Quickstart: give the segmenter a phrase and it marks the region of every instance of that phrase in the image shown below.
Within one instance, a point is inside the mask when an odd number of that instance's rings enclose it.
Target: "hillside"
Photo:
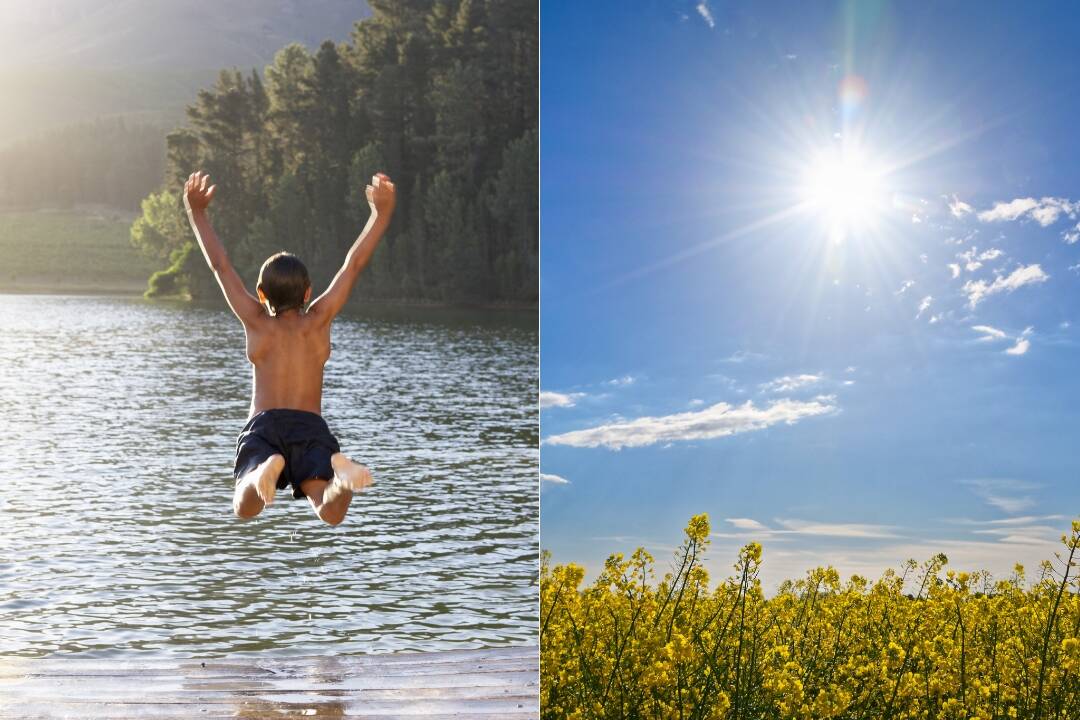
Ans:
[[[145,279],[154,264],[132,247],[129,237],[130,216],[103,209],[83,208],[78,211],[64,212],[49,211],[0,213],[0,292],[23,291],[50,291],[110,293],[140,293],[145,286]]]
[[[42,0],[31,3],[0,2],[0,97],[4,97],[4,112],[0,114],[0,147],[43,130],[103,116],[122,115],[155,123],[173,123],[181,119],[184,106],[199,88],[212,83],[221,67],[263,68],[280,48],[294,40],[314,49],[324,39],[346,40],[355,22],[371,14],[363,0],[190,0],[182,4],[159,0],[107,0],[91,3],[80,0]]]

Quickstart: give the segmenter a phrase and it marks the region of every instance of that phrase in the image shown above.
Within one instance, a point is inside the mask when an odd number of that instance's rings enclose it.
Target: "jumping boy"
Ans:
[[[395,203],[395,187],[386,174],[376,174],[365,192],[372,214],[326,291],[309,305],[311,287],[307,270],[298,257],[282,251],[268,258],[261,267],[255,297],[248,292],[212,227],[206,210],[216,191],[207,174],[198,171],[190,176],[184,187],[184,201],[191,227],[230,307],[245,327],[248,360],[253,364],[253,392],[250,417],[237,441],[233,506],[238,518],[252,518],[273,500],[276,490],[291,486],[294,498],[307,497],[318,517],[332,526],[343,521],[354,492],[372,483],[369,469],[346,458],[321,415],[323,368],[330,355],[330,324],[344,305],[357,278],[368,263],[391,218]]]

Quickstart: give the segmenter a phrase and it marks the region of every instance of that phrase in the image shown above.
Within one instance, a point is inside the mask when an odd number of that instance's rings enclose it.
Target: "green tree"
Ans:
[[[264,73],[223,70],[213,87],[200,91],[188,111],[188,125],[167,135],[163,185],[145,200],[133,236],[140,248],[170,266],[154,281],[172,294],[217,293],[204,280],[211,275],[195,263],[182,214],[169,215],[170,202],[192,169],[207,170],[221,187],[213,219],[241,274],[252,277],[265,256],[287,248],[304,258],[316,284],[327,281],[368,217],[364,188],[376,171],[388,172],[400,190],[395,220],[356,293],[367,298],[476,302],[535,302],[537,295],[537,16],[535,3],[513,0],[369,0],[372,16],[356,24],[348,43],[323,42],[314,54],[295,42],[281,49]]]

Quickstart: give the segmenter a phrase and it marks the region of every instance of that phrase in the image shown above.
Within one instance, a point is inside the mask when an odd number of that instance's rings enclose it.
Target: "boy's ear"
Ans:
[[[261,287],[257,285],[256,289],[259,302],[266,305],[267,299]]]
[[[303,300],[305,304],[309,302],[312,294],[312,287],[309,285],[305,292]]]

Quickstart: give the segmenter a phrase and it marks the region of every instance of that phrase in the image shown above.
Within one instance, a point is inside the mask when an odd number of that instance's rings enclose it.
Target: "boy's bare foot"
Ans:
[[[254,517],[260,513],[264,507],[272,502],[276,489],[277,480],[285,466],[285,461],[282,455],[276,454],[266,459],[258,466],[242,477],[236,485],[234,493],[233,504],[235,514],[242,519],[248,519]]]
[[[277,481],[286,464],[282,455],[274,454],[268,458],[253,471],[249,475],[249,481],[254,488],[259,498],[266,505],[272,504],[276,491]]]
[[[353,462],[339,452],[331,456],[331,463],[334,473],[334,478],[321,488],[317,487],[305,488],[302,483],[301,488],[311,501],[317,515],[330,525],[339,525],[344,519],[354,491],[361,490],[373,483],[369,469],[363,465]],[[317,481],[321,484],[326,481]],[[313,480],[304,482],[317,482]]]
[[[363,489],[372,484],[373,480],[370,470],[366,466],[354,462],[341,453],[337,453],[331,456],[331,464],[334,471],[334,478],[332,485],[338,485],[343,489],[348,489],[354,491]]]

